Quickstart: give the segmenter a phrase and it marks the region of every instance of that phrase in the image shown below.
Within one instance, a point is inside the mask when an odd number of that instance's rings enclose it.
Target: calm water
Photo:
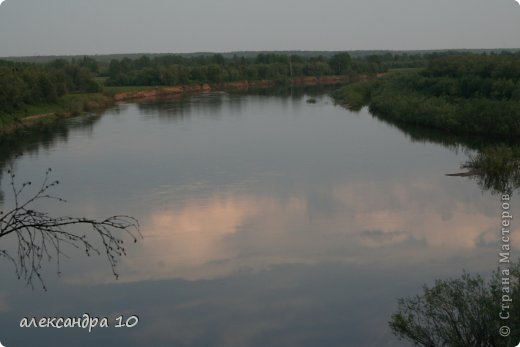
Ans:
[[[468,156],[463,148],[425,141],[414,141],[402,131],[372,117],[365,109],[356,114],[334,105],[330,98],[320,95],[316,104],[305,103],[307,97],[210,94],[145,104],[124,104],[98,117],[70,121],[67,126],[33,139],[23,138],[1,150],[4,157],[18,150],[22,155],[12,161],[20,182],[27,179],[40,182],[48,166],[62,183],[54,192],[69,200],[65,205],[49,201],[40,207],[54,214],[99,217],[127,213],[140,219],[144,240],[130,246],[118,269],[122,277],[116,282],[104,257],[86,258],[83,253],[69,248],[61,266],[62,276],[57,277],[55,263],[48,263],[44,276],[49,292],[24,286],[6,261],[0,262],[0,341],[7,346],[299,346],[407,346],[392,336],[387,323],[396,308],[396,298],[419,293],[424,283],[432,283],[434,279],[460,275],[463,269],[489,274],[497,265],[499,210],[499,197],[481,190],[472,179],[444,176],[457,171]],[[141,322],[133,329],[95,329],[91,334],[81,329],[20,329],[21,317],[80,317],[84,312],[96,317],[139,316]],[[10,205],[9,183],[4,173],[2,187],[5,205]],[[520,201],[513,199],[513,212],[520,216]],[[520,246],[519,238],[512,245]]]

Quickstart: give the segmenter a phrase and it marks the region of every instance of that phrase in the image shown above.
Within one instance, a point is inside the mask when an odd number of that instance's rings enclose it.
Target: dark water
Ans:
[[[86,258],[82,252],[67,247],[68,259],[62,259],[60,278],[56,274],[56,263],[46,264],[44,275],[48,293],[35,284],[34,290],[17,279],[9,262],[0,262],[0,340],[6,347],[29,346],[398,346],[407,345],[393,337],[387,325],[398,298],[419,293],[423,284],[460,275],[463,269],[488,275],[498,265],[499,197],[481,189],[475,181],[462,177],[448,177],[444,174],[456,172],[467,159],[468,148],[453,141],[412,136],[371,116],[365,109],[355,114],[335,105],[327,96],[319,96],[316,104],[306,103],[306,97],[212,94],[153,103],[122,105],[100,116],[73,120],[65,126],[3,145],[1,153],[5,171],[9,157],[19,180],[41,181],[46,168],[53,168],[53,176],[63,182],[53,191],[67,199],[68,203],[46,202],[40,207],[58,215],[103,217],[123,213],[139,218],[144,239],[130,246],[118,269],[122,277],[116,282],[104,257]],[[96,328],[90,333],[82,329],[23,329],[18,326],[23,317],[81,317],[85,312],[94,317],[109,317],[112,327],[116,316],[139,315],[140,321],[135,328]],[[11,205],[8,181],[4,171],[2,186],[4,205]],[[512,212],[520,216],[519,201],[514,197]]]

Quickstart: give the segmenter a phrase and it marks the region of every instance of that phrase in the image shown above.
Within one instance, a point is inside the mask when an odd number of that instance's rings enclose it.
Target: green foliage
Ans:
[[[94,80],[92,75],[87,68],[76,64],[72,64],[65,61],[57,60],[47,65],[41,65],[18,63],[0,63],[0,118],[4,119],[12,117],[14,114],[18,114],[28,107],[32,105],[55,103],[63,96],[68,93],[85,92],[93,93],[101,91],[101,86]],[[93,68],[93,64],[92,60],[86,58],[80,62]]]
[[[499,335],[499,328],[507,322],[500,319],[502,296],[502,277],[498,270],[493,275],[489,281],[485,281],[481,276],[464,273],[459,279],[437,280],[432,287],[424,286],[422,295],[398,299],[398,311],[393,314],[389,323],[391,329],[395,335],[402,339],[408,340],[417,346],[430,347],[505,346],[515,346],[518,341],[519,333],[516,329],[520,323],[520,290],[519,263],[512,264],[509,288],[512,292],[508,294],[512,299],[509,311],[510,317],[507,324],[513,328],[511,336],[507,339]]]
[[[430,62],[427,68],[422,71],[409,71],[392,73],[375,83],[367,82],[346,87],[334,95],[338,101],[358,108],[362,105],[369,105],[371,112],[389,121],[402,122],[436,128],[452,132],[492,134],[512,136],[520,135],[520,55],[490,56],[471,56],[440,57]]]
[[[355,110],[366,104],[377,114],[390,120],[424,125],[452,131],[475,132],[517,135],[520,131],[519,113],[520,91],[520,79],[519,54],[508,52],[503,54],[479,55],[468,53],[461,56],[460,52],[446,51],[442,52],[387,52],[315,53],[303,52],[297,55],[290,52],[276,53],[206,54],[202,53],[187,55],[121,55],[109,62],[98,57],[65,57],[41,64],[0,61],[0,117],[3,121],[16,115],[27,114],[28,109],[58,102],[64,96],[71,93],[97,93],[107,86],[112,90],[116,87],[164,86],[209,83],[217,84],[243,80],[272,80],[283,86],[289,84],[292,78],[337,75],[353,76],[358,75],[372,75],[390,70],[397,71],[384,80],[352,86],[338,93],[337,100]],[[423,72],[409,68],[427,67]]]
[[[372,92],[377,84],[377,81],[367,81],[365,82],[355,83],[340,89],[333,93],[333,97],[338,100],[349,109],[353,111],[358,111],[365,105],[370,101]]]
[[[329,63],[331,68],[334,72],[335,74],[340,75],[346,74],[350,72],[352,63],[352,59],[348,53],[339,53],[341,54],[336,54],[330,58],[330,59]]]
[[[482,188],[486,190],[490,190],[495,193],[502,194],[507,193],[511,194],[520,187],[520,148],[518,145],[510,146],[502,144],[483,148],[473,155],[470,158],[462,167],[469,170]]]
[[[328,58],[322,56],[308,57],[293,55],[266,53],[261,53],[253,58],[236,57],[226,58],[220,54],[189,57],[178,55],[171,55],[157,56],[153,58],[142,57],[134,60],[127,58],[119,60],[113,59],[107,68],[108,79],[106,83],[111,86],[154,86],[199,83],[218,83],[243,80],[271,80],[283,82],[287,81],[292,77],[342,75],[383,72],[387,67],[387,63],[394,63],[393,58],[385,58],[361,57],[353,60],[348,53],[340,53]]]

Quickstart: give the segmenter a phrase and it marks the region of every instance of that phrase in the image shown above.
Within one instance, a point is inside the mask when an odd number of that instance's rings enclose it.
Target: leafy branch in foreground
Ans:
[[[50,261],[54,256],[58,267],[58,275],[60,272],[60,258],[65,255],[62,248],[65,245],[84,250],[88,256],[92,254],[105,254],[115,277],[119,278],[116,269],[119,257],[126,255],[122,233],[127,235],[135,242],[141,237],[138,220],[130,216],[120,215],[112,216],[102,220],[93,219],[82,217],[71,217],[67,216],[55,217],[46,212],[40,211],[32,208],[38,201],[53,200],[60,202],[65,202],[65,200],[48,192],[53,188],[58,185],[60,181],[50,179],[51,169],[47,169],[43,182],[36,192],[26,199],[22,199],[22,194],[26,192],[32,183],[27,181],[20,186],[16,186],[15,175],[12,170],[8,171],[15,206],[7,212],[0,212],[0,238],[6,237],[10,235],[16,238],[17,242],[16,255],[10,253],[6,250],[0,250],[0,255],[11,261],[19,279],[24,279],[32,288],[35,278],[46,289],[44,281],[41,273],[45,260]],[[98,247],[85,233],[76,233],[69,231],[68,227],[86,225],[98,238],[100,242]]]
[[[520,336],[518,329],[520,325],[520,261],[510,264],[509,275],[504,281],[504,273],[497,269],[488,281],[479,275],[472,275],[465,272],[460,278],[444,280],[437,280],[432,287],[423,286],[423,294],[399,299],[397,312],[393,314],[389,323],[392,332],[401,339],[411,341],[415,346],[432,347],[464,347],[468,346],[479,347],[510,347],[515,346]],[[512,328],[509,336],[502,336],[499,329],[505,325]]]

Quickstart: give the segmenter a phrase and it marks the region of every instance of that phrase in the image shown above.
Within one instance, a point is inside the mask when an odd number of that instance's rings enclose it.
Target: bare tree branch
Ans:
[[[36,202],[43,200],[54,200],[60,202],[66,202],[61,198],[48,192],[60,182],[50,180],[51,169],[47,169],[44,180],[35,193],[26,199],[22,199],[22,195],[32,184],[28,181],[17,187],[15,180],[15,175],[12,170],[8,171],[13,198],[14,207],[6,212],[0,212],[0,238],[10,236],[15,237],[17,241],[16,255],[11,254],[6,250],[0,250],[0,257],[4,257],[14,265],[18,278],[25,280],[27,284],[33,287],[35,278],[45,290],[46,288],[41,272],[45,261],[50,261],[55,257],[59,275],[60,271],[60,259],[64,256],[63,245],[71,246],[75,248],[84,250],[87,256],[105,254],[109,263],[114,276],[118,279],[118,274],[116,270],[118,259],[126,253],[122,234],[126,234],[135,242],[141,237],[138,220],[130,216],[122,215],[115,215],[102,220],[93,219],[82,217],[71,217],[67,216],[57,217],[52,216],[46,212],[39,211],[33,208]],[[92,235],[75,233],[69,228],[80,225],[87,226],[92,231]],[[92,237],[100,242],[101,247],[96,245]]]

